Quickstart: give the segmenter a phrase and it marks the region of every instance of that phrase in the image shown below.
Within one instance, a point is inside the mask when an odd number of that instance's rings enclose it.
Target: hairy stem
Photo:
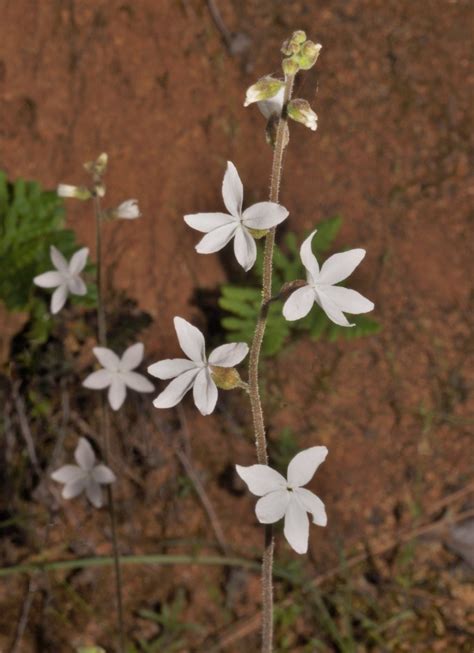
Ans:
[[[262,300],[249,355],[249,394],[256,444],[258,464],[268,464],[268,459],[264,420],[259,387],[259,364],[262,344],[266,326],[268,311],[272,290],[272,271],[273,253],[276,228],[272,228],[268,233],[265,239],[262,288]],[[265,528],[262,570],[262,653],[271,653],[273,649],[273,586],[272,582],[273,568],[273,528],[268,524]],[[293,86],[294,76],[287,76],[286,81],[282,115],[278,123],[273,157],[270,188],[270,201],[278,204],[281,178],[283,157],[287,136],[287,122],[286,105],[291,97]]]
[[[122,579],[118,541],[115,505],[112,486],[106,486],[111,527],[114,569],[116,592],[118,631],[118,653],[125,653],[125,635],[122,592]],[[98,340],[100,347],[107,347],[106,317],[104,299],[102,259],[102,238],[101,229],[103,216],[99,199],[96,195],[94,199],[96,234],[96,268],[97,300]],[[110,414],[105,395],[102,395],[101,418],[101,426],[103,441],[103,456],[105,464],[109,464],[110,454]]]

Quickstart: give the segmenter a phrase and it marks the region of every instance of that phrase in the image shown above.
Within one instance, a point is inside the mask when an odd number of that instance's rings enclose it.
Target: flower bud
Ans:
[[[300,49],[300,48],[299,44],[295,42],[291,39],[287,39],[282,45],[281,50],[282,53],[287,56],[291,56],[298,53]]]
[[[92,194],[89,189],[83,186],[77,186],[65,184],[59,184],[57,188],[57,196],[65,198],[73,198],[81,200],[87,200],[91,198]]]
[[[302,70],[307,70],[311,68],[316,62],[319,56],[320,51],[322,47],[321,45],[308,40],[302,46],[300,52],[296,56],[299,66]]]
[[[284,82],[270,76],[265,76],[247,89],[244,104],[245,107],[252,103],[257,102],[264,101],[274,97],[284,86]]]
[[[293,99],[288,104],[287,111],[289,117],[296,121],[301,123],[307,127],[314,131],[317,129],[317,115],[311,108],[308,102],[303,99]]]
[[[84,167],[88,172],[95,177],[101,177],[105,173],[107,166],[108,160],[108,156],[105,152],[100,154],[98,158],[94,161],[85,162]]]
[[[306,40],[306,33],[302,30],[297,30],[293,32],[291,39],[292,42],[299,44],[303,44]]]
[[[110,218],[135,219],[141,217],[141,214],[136,199],[131,199],[121,203],[118,207],[115,208],[110,211]]]
[[[299,65],[297,61],[291,57],[289,57],[282,60],[282,69],[286,76],[290,76],[292,77],[296,75],[299,70]]]
[[[228,390],[236,388],[241,386],[242,382],[240,376],[238,372],[235,368],[229,368],[214,366],[210,367],[212,377],[217,387],[224,390]]]
[[[102,198],[105,196],[106,190],[105,184],[102,182],[97,182],[94,186],[94,193],[96,197]]]

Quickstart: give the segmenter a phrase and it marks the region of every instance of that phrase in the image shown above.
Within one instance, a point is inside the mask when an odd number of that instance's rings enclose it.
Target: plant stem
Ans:
[[[125,653],[125,635],[122,590],[122,579],[118,541],[115,505],[112,486],[107,484],[106,488],[111,526],[114,569],[116,592],[118,628],[118,647],[119,653]],[[102,347],[107,347],[106,317],[104,300],[102,258],[102,236],[101,232],[102,212],[99,197],[94,196],[96,235],[96,269],[97,297],[98,343]],[[103,443],[103,456],[105,464],[108,464],[110,456],[110,415],[105,395],[101,396],[101,420]]]
[[[268,464],[268,459],[264,420],[259,387],[259,365],[261,349],[266,326],[268,311],[272,290],[272,271],[273,253],[276,227],[273,227],[265,237],[262,289],[262,300],[250,351],[249,362],[249,393],[256,445],[258,464]],[[274,545],[272,525],[266,525],[265,529],[262,567],[262,653],[271,653],[273,649],[273,586],[272,582],[273,566],[273,553]],[[294,76],[287,76],[286,80],[282,114],[278,123],[273,156],[269,200],[278,204],[282,169],[283,154],[286,145],[287,129],[287,121],[286,106],[291,97],[293,86]]]

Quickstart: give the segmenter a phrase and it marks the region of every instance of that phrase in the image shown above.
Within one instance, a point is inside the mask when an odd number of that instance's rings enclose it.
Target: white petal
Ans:
[[[202,332],[183,318],[176,316],[174,319],[174,324],[180,346],[182,350],[190,360],[199,363],[206,363],[205,348],[205,341]]]
[[[220,367],[232,367],[238,364],[247,356],[249,349],[248,344],[241,342],[237,343],[231,343],[220,346],[213,350],[209,356],[209,364]]]
[[[91,477],[89,477],[88,482],[86,486],[86,493],[87,497],[94,507],[99,508],[103,505],[103,499],[102,490],[99,484]]]
[[[319,265],[317,260],[312,250],[312,240],[314,236],[317,232],[315,229],[305,240],[302,244],[300,248],[300,257],[303,264],[307,271],[311,277],[311,281],[314,282],[318,279],[319,275]]]
[[[90,471],[94,467],[95,461],[95,455],[92,447],[89,442],[86,438],[81,437],[77,446],[74,453],[75,460],[80,468],[85,471]]]
[[[223,179],[222,190],[223,199],[226,207],[230,214],[236,217],[240,217],[243,199],[243,186],[235,165],[228,160],[226,172]]]
[[[225,225],[236,222],[235,217],[222,213],[200,213],[196,214],[184,215],[185,223],[192,228],[203,233],[207,233]]]
[[[81,273],[85,266],[87,262],[87,258],[90,250],[86,247],[75,252],[70,261],[69,266],[69,271],[71,275],[75,276]]]
[[[50,256],[54,266],[55,266],[58,271],[64,274],[69,274],[69,266],[66,260],[59,250],[53,245],[50,248]]]
[[[328,296],[319,289],[316,292],[316,299],[319,304],[326,314],[331,321],[340,326],[347,327],[351,327],[355,326],[354,324],[349,322],[341,310],[335,302]]]
[[[79,479],[84,478],[85,474],[84,470],[79,467],[75,465],[68,464],[61,467],[55,471],[51,474],[51,478],[55,481],[66,484],[77,481]]]
[[[112,483],[116,481],[116,477],[114,473],[106,465],[100,464],[95,467],[92,471],[92,477],[97,483],[104,484],[108,484]]]
[[[143,359],[144,351],[144,345],[141,343],[136,343],[126,349],[122,356],[120,363],[120,371],[129,371],[134,369],[139,366]]]
[[[246,272],[254,265],[256,258],[256,246],[254,238],[252,237],[244,227],[239,226],[235,232],[234,247],[234,252],[237,260]]]
[[[163,380],[176,377],[185,372],[196,368],[196,363],[187,359],[165,359],[149,366],[147,370],[149,374]]]
[[[66,302],[68,295],[68,289],[66,284],[62,284],[55,290],[51,298],[51,302],[50,307],[51,313],[54,314],[58,313],[63,307]]]
[[[323,446],[316,446],[304,450],[298,453],[290,462],[288,466],[287,475],[288,483],[294,487],[300,487],[307,484],[311,479],[319,466],[325,459],[328,453],[327,447]]]
[[[296,488],[294,491],[304,509],[312,515],[314,525],[315,524],[324,527],[327,525],[327,517],[324,504],[319,497],[318,497],[312,492],[304,488]]]
[[[62,491],[62,497],[65,499],[70,499],[74,498],[83,492],[86,486],[87,482],[87,477],[85,476],[81,478],[66,484]]]
[[[87,288],[85,283],[80,277],[76,276],[68,280],[67,284],[69,292],[76,295],[82,296],[87,293]]]
[[[199,368],[193,368],[193,369],[183,373],[170,382],[163,392],[159,394],[153,403],[156,408],[169,408],[174,406],[179,403],[185,394],[189,391],[193,384],[196,377],[199,372]]]
[[[109,371],[105,369],[101,369],[94,372],[87,376],[82,385],[89,389],[94,389],[98,390],[103,389],[107,387],[111,384],[112,379],[112,375]]]
[[[120,367],[120,360],[118,356],[111,350],[107,348],[103,347],[94,347],[93,352],[100,364],[106,369],[112,372],[118,371]]]
[[[138,392],[145,392],[143,393],[151,392],[155,390],[154,385],[143,375],[133,371],[122,373],[122,377],[127,387],[128,387]]]
[[[269,201],[257,203],[247,208],[242,215],[242,221],[246,227],[259,230],[260,229],[268,229],[279,224],[287,218],[289,213],[286,208],[276,203]]]
[[[267,100],[257,102],[257,105],[264,117],[269,118],[274,113],[281,114],[283,104],[285,87],[283,86],[276,95],[271,98]]]
[[[335,284],[347,278],[361,262],[366,253],[364,249],[355,249],[332,255],[322,266],[318,282],[326,284]]]
[[[207,233],[198,243],[195,248],[198,253],[203,254],[209,254],[220,250],[227,245],[232,238],[238,226],[238,222],[232,222],[232,223],[225,225]]]
[[[306,316],[310,311],[315,301],[315,290],[309,286],[304,286],[294,291],[286,301],[283,307],[283,315],[287,321],[292,321],[300,319]]]
[[[264,524],[269,524],[274,523],[284,517],[290,498],[290,492],[285,489],[275,491],[271,492],[260,498],[257,502],[255,509],[258,521]]]
[[[217,402],[218,394],[216,385],[212,379],[208,369],[205,368],[200,371],[196,377],[193,388],[193,396],[195,404],[203,416],[212,413]]]
[[[37,276],[33,280],[34,284],[40,287],[45,288],[51,288],[56,287],[64,283],[64,276],[60,272],[56,271],[49,271]]]
[[[329,286],[324,288],[324,295],[332,299],[343,312],[354,314],[366,313],[374,309],[374,304],[369,300],[355,290],[350,289],[339,286]]]
[[[111,384],[109,388],[108,395],[108,400],[110,405],[113,410],[118,410],[123,404],[125,400],[126,396],[126,386],[124,380],[118,376],[113,376]]]
[[[120,218],[125,219],[134,219],[138,218],[142,215],[139,210],[138,204],[136,199],[130,199],[121,203],[115,210],[115,215]]]
[[[280,473],[266,465],[256,464],[247,467],[236,465],[236,471],[249,488],[250,492],[257,496],[263,496],[271,492],[286,488],[287,484],[285,479]]]
[[[299,554],[304,554],[308,551],[309,528],[309,520],[305,510],[293,493],[290,499],[285,516],[284,529],[284,534],[291,547]]]

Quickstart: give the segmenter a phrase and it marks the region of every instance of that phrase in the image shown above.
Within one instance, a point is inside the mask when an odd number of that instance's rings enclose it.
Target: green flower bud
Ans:
[[[322,47],[321,45],[308,40],[302,46],[300,52],[296,56],[299,66],[303,70],[307,70],[311,68],[316,62],[319,56],[320,51]]]
[[[295,76],[299,69],[298,62],[293,58],[289,57],[282,60],[282,68],[286,76]]]
[[[269,76],[265,76],[247,89],[246,93],[246,97],[244,102],[244,106],[247,106],[252,103],[267,100],[275,96],[284,85],[284,81]]]
[[[235,389],[233,388],[241,387],[242,383],[240,376],[238,372],[235,368],[229,368],[214,366],[210,367],[212,377],[214,381],[218,388],[225,390]]]
[[[302,30],[298,30],[293,32],[291,39],[291,41],[297,44],[303,44],[306,40],[306,33]]]
[[[314,131],[317,129],[317,115],[311,108],[308,102],[303,99],[293,99],[288,103],[287,110],[288,116],[294,120],[301,123],[307,127]]]
[[[73,198],[81,200],[86,200],[91,199],[92,195],[91,191],[87,188],[83,186],[77,186],[65,184],[59,184],[57,188],[57,193],[59,197],[68,198]]]
[[[287,39],[282,45],[281,50],[282,53],[287,56],[291,56],[298,53],[300,49],[300,45],[291,39]]]
[[[96,197],[103,198],[105,195],[106,191],[105,184],[101,182],[97,182],[94,187],[94,193]]]

